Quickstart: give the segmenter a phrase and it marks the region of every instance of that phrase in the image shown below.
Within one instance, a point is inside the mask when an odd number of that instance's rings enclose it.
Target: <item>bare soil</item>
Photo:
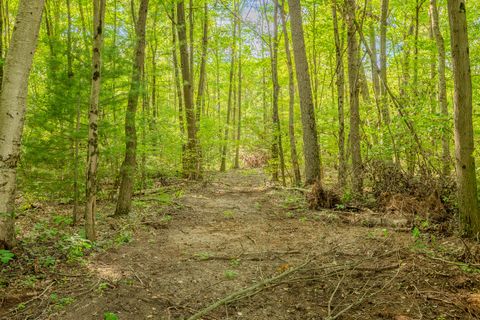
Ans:
[[[205,183],[186,186],[184,194],[168,206],[161,206],[148,195],[138,196],[135,210],[149,213],[137,216],[134,237],[130,243],[90,255],[84,265],[44,279],[41,288],[22,293],[16,300],[12,289],[3,291],[9,296],[0,299],[0,319],[103,319],[106,312],[114,313],[120,319],[187,319],[201,310],[240,290],[265,282],[250,291],[238,295],[198,319],[377,319],[480,319],[480,266],[474,262],[478,255],[478,245],[458,238],[424,233],[412,235],[405,218],[365,210],[358,212],[344,212],[337,210],[318,211],[308,210],[302,192],[272,186],[261,172],[254,170],[238,170],[217,175]],[[104,219],[100,228],[105,232],[118,227]],[[52,295],[72,298],[59,307],[58,299],[52,302]],[[25,306],[19,309],[17,304],[23,302]],[[267,281],[275,277],[279,280]]]

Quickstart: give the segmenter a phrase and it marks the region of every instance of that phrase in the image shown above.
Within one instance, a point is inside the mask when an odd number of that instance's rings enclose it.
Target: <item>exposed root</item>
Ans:
[[[308,201],[310,209],[333,209],[341,203],[340,198],[336,193],[330,190],[324,189],[319,181],[314,183],[311,192],[307,196]]]

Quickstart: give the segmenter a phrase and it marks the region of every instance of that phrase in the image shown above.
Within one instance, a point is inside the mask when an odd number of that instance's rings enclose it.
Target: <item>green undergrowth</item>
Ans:
[[[180,188],[170,186],[156,190],[150,190],[149,194],[134,197],[131,214],[123,217],[114,217],[115,203],[99,200],[96,219],[97,239],[94,243],[86,239],[83,224],[83,218],[78,225],[72,225],[71,206],[61,205],[52,205],[39,202],[34,208],[30,205],[21,205],[22,210],[17,214],[17,234],[21,234],[24,238],[18,238],[18,245],[11,250],[0,250],[0,297],[4,293],[8,296],[8,291],[37,290],[42,290],[51,279],[58,281],[58,275],[75,276],[88,273],[85,267],[91,255],[124,245],[134,241],[135,233],[143,229],[147,230],[148,226],[144,221],[150,221],[162,224],[169,224],[173,220],[170,210],[177,208],[176,200],[184,194]],[[49,303],[54,310],[58,310],[73,302],[73,298],[53,293]],[[29,307],[21,303],[15,308],[20,311]]]

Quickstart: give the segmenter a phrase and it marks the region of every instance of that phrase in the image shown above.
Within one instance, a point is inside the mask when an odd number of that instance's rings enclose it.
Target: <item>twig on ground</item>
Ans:
[[[349,305],[337,313],[336,315],[327,317],[326,320],[334,320],[336,319],[354,307],[362,303],[366,298],[370,298],[376,295],[385,290],[385,288],[389,286],[396,278],[400,272],[401,268],[400,266],[397,270],[396,274],[386,283],[379,289],[369,294],[368,293],[368,289],[362,296],[362,297],[355,302]]]
[[[345,278],[346,276],[346,270],[343,274],[342,278],[338,282],[333,292],[332,293],[328,302],[328,317],[331,317],[331,306],[333,299],[341,284]]]
[[[57,282],[54,280],[38,295],[22,303],[23,306],[27,306],[34,301],[38,300],[39,299],[43,296],[44,296],[47,291]],[[3,315],[6,316],[7,316],[17,311],[17,307],[15,307],[5,314]],[[28,309],[25,307],[17,314],[20,314]]]
[[[457,261],[453,261],[437,257],[426,254],[423,255],[433,260],[438,261],[449,264],[459,266],[467,266],[476,268],[480,268],[480,264],[475,264],[464,262]]]
[[[247,297],[250,297],[256,294],[269,287],[269,285],[274,283],[300,270],[309,264],[310,264],[313,258],[308,260],[300,265],[292,269],[286,271],[278,275],[260,282],[254,285],[233,293],[224,298],[221,299],[207,307],[199,311],[187,319],[190,320],[195,320],[199,319],[207,314],[212,311],[223,305],[226,305],[235,301],[237,301]]]

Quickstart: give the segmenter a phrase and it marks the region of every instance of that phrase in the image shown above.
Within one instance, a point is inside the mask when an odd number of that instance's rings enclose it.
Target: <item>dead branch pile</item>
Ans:
[[[243,163],[244,167],[249,168],[259,168],[263,167],[268,163],[269,157],[268,158],[268,153],[260,150],[259,151],[249,152],[242,152],[240,156],[241,160]]]
[[[442,222],[448,219],[455,210],[454,203],[456,188],[453,179],[449,177],[438,177],[431,175],[424,174],[417,176],[413,176],[405,172],[397,165],[391,162],[380,161],[376,161],[369,164],[366,171],[371,182],[372,186],[372,193],[376,197],[378,209],[390,212],[398,212],[414,216],[419,215],[434,222]]]

